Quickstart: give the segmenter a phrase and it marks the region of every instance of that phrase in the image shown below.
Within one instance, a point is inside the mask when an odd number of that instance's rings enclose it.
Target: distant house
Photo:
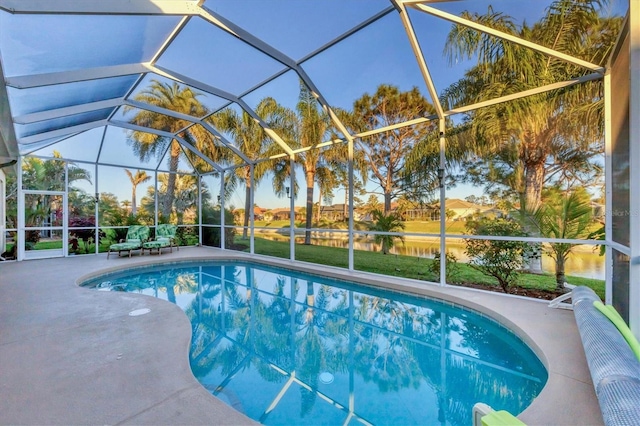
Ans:
[[[345,221],[348,217],[348,206],[345,204],[336,204],[328,206],[320,206],[320,217],[334,222],[337,221]]]
[[[457,199],[451,199],[445,201],[445,210],[453,212],[450,219],[454,220],[458,220],[466,218],[473,215],[477,213],[485,213],[493,208],[490,206],[486,206],[480,205],[463,200]]]
[[[269,209],[258,207],[260,206],[254,206],[254,219],[257,220],[264,220],[265,218],[265,214],[268,210]],[[233,212],[235,222],[237,223],[241,223],[244,219],[244,209],[235,209]]]
[[[476,204],[458,199],[451,199],[445,201],[445,207],[449,214],[449,220],[460,220],[478,213],[500,216],[502,212],[489,206]],[[402,210],[401,213],[402,220],[409,221],[421,220],[425,221],[434,220],[439,220],[440,216],[440,210],[439,203],[433,203]],[[320,217],[332,221],[343,221],[348,219],[348,208],[343,204],[336,204],[329,206],[321,206]],[[372,221],[371,214],[360,211],[354,211],[354,219],[361,221]],[[399,203],[391,203],[391,213],[399,213]]]
[[[268,210],[268,209],[257,206],[255,206],[254,209],[254,219],[257,220],[264,220],[265,218],[265,212],[269,211]]]
[[[290,208],[277,208],[270,211],[271,216],[273,221],[282,220],[290,220]],[[295,213],[294,220],[303,220],[305,216],[301,213],[302,207],[295,207]]]
[[[334,222],[347,221],[349,218],[348,205],[343,203],[341,204],[336,204],[328,206],[320,206],[320,217],[329,221]],[[364,218],[365,214],[358,210],[354,208],[354,219],[357,221],[364,220],[368,220]]]
[[[402,219],[406,221],[410,221],[423,220],[421,221],[439,220],[440,215],[439,206],[435,205],[425,205],[421,206],[417,206],[413,208],[405,210],[402,214]]]
[[[448,220],[460,220],[471,216],[478,213],[485,214],[492,214],[498,217],[502,212],[489,206],[476,204],[460,199],[447,199],[445,202],[445,209],[448,213]],[[427,205],[405,210],[402,214],[404,220],[439,220],[440,216],[440,206],[438,202],[433,204]]]

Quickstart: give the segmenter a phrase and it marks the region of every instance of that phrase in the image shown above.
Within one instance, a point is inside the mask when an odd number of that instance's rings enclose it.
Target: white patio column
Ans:
[[[290,193],[289,191],[290,199],[290,260],[295,260],[295,167],[294,155],[290,156],[290,157]]]
[[[250,237],[250,253],[254,254],[255,243],[254,242],[254,229],[255,225],[254,220],[255,220],[254,215],[255,189],[256,191],[255,184],[255,179],[254,174],[255,168],[255,164],[251,162],[250,167],[250,182],[251,186],[250,197],[250,211],[249,215]]]
[[[446,202],[446,189],[444,183],[445,164],[446,160],[445,151],[446,147],[445,132],[445,119],[439,119],[439,130],[440,134],[439,143],[440,156],[439,161],[438,175],[440,191],[440,285],[442,286],[446,285],[446,241],[445,237],[446,229]]]
[[[353,145],[353,139],[349,137],[348,144],[348,212],[349,216],[348,225],[348,270],[355,270],[354,259],[354,173],[353,160],[354,156]]]
[[[629,325],[636,337],[640,338],[640,0],[629,0],[630,62],[629,133],[630,160],[629,164],[630,176],[630,248],[631,252],[629,270]]]
[[[612,127],[611,76],[608,71],[603,78],[604,88],[605,141],[605,241],[609,242],[612,237],[612,205],[613,207],[612,156],[613,145],[612,136]],[[605,304],[612,304],[612,292],[613,288],[612,284],[613,276],[613,255],[611,246],[607,246],[605,253]]]
[[[18,243],[17,258],[18,262],[24,260],[25,252],[25,234],[24,236],[25,221],[24,214],[25,216],[24,196],[22,186],[22,163],[23,159],[21,155],[18,159],[16,172],[17,176],[17,218],[16,241]]]
[[[198,246],[203,246],[202,219],[202,177],[200,174],[196,174],[197,178],[198,192],[198,218],[199,218],[198,222],[198,226],[199,242]]]
[[[220,233],[221,231],[220,240],[220,247],[224,251],[226,246],[225,241],[225,211],[224,207],[225,203],[224,204],[226,194],[225,193],[225,172],[224,169],[221,173],[220,194],[220,200],[219,204],[220,210]]]
[[[0,253],[4,252],[6,244],[5,238],[6,228],[5,230],[6,220],[6,177],[3,170],[0,168]]]

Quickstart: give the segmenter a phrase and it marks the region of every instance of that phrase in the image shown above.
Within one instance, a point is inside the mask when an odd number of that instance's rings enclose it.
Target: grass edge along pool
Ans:
[[[194,375],[211,393],[250,417],[266,424],[470,424],[472,407],[477,401],[518,415],[532,402],[546,384],[547,372],[532,350],[515,334],[491,318],[451,302],[393,291],[255,262],[217,261],[188,261],[137,267],[123,272],[113,272],[84,281],[81,285],[105,291],[137,292],[167,300],[180,306],[192,323],[190,363]]]

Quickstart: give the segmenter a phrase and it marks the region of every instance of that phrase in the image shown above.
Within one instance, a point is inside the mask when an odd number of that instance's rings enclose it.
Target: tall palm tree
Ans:
[[[467,115],[467,124],[471,134],[467,139],[471,153],[490,161],[501,156],[512,173],[499,179],[507,178],[509,186],[520,194],[520,203],[523,208],[535,209],[540,205],[542,190],[547,177],[549,161],[557,165],[565,165],[565,172],[573,169],[570,153],[577,154],[584,165],[584,154],[601,152],[603,121],[601,96],[602,82],[599,80],[482,108]],[[466,72],[465,77],[445,90],[441,97],[444,104],[450,108],[511,94],[584,75],[591,71],[504,40],[460,25],[454,25],[448,36],[445,53],[452,63],[461,57],[478,58],[478,64]],[[600,18],[598,10],[605,0],[556,0],[548,7],[546,16],[532,26],[516,24],[511,17],[495,12],[490,6],[486,14],[463,12],[462,17],[597,64],[605,62],[618,34],[621,20]],[[494,176],[497,167],[490,167]]]
[[[304,83],[300,81],[300,89],[298,101],[296,106],[295,123],[293,130],[292,139],[288,141],[294,148],[312,148],[296,155],[296,160],[301,166],[305,177],[306,193],[306,204],[305,239],[304,244],[311,245],[311,231],[313,220],[313,209],[314,189],[318,174],[324,176],[332,170],[344,169],[346,156],[346,144],[335,145],[331,149],[323,150],[315,148],[331,134],[332,126],[330,117],[327,112],[322,109],[314,96]]]
[[[134,152],[142,161],[146,161],[153,157],[161,157],[168,149],[169,157],[169,177],[166,194],[161,207],[161,213],[163,217],[168,218],[173,206],[177,171],[180,157],[183,151],[177,140],[167,137],[141,131],[131,131],[127,137],[132,144]],[[201,117],[207,114],[208,110],[198,99],[202,94],[176,82],[170,83],[164,83],[157,80],[152,80],[151,85],[143,90],[133,98],[137,101],[195,117]],[[191,125],[190,122],[159,113],[146,110],[139,110],[130,122],[137,125],[176,134]],[[214,161],[219,161],[224,159],[229,151],[220,149],[215,143],[213,135],[205,131],[200,131],[196,129],[181,132],[182,137]],[[130,106],[125,106],[125,111],[134,109]]]
[[[133,173],[127,169],[124,169],[131,182],[132,186],[131,207],[131,213],[134,217],[136,214],[137,205],[136,200],[136,190],[138,185],[146,182],[150,180],[151,178],[145,171],[137,170],[135,174],[131,174]]]
[[[252,162],[263,159],[279,152],[279,149],[260,124],[250,115],[246,112],[239,114],[230,107],[210,117],[212,124],[218,128],[232,135],[238,149]],[[227,187],[227,193],[232,193],[240,180],[245,185],[245,200],[243,238],[247,238],[247,232],[251,208],[251,192],[253,188],[251,180],[251,165],[247,163],[239,156],[235,156],[230,159],[236,164],[234,172],[226,183]],[[262,118],[270,128],[278,132],[282,132],[287,124],[286,117],[288,113],[286,109],[278,104],[273,98],[268,97],[260,101],[255,110],[256,114]],[[254,183],[256,187],[267,173],[272,170],[273,162],[263,161],[254,165]]]

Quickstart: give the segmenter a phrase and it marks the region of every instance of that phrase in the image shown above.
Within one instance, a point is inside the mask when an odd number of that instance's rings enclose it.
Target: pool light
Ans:
[[[329,384],[333,382],[334,380],[334,376],[332,373],[328,372],[322,372],[321,374],[320,372],[319,378],[320,382],[324,384]]]

